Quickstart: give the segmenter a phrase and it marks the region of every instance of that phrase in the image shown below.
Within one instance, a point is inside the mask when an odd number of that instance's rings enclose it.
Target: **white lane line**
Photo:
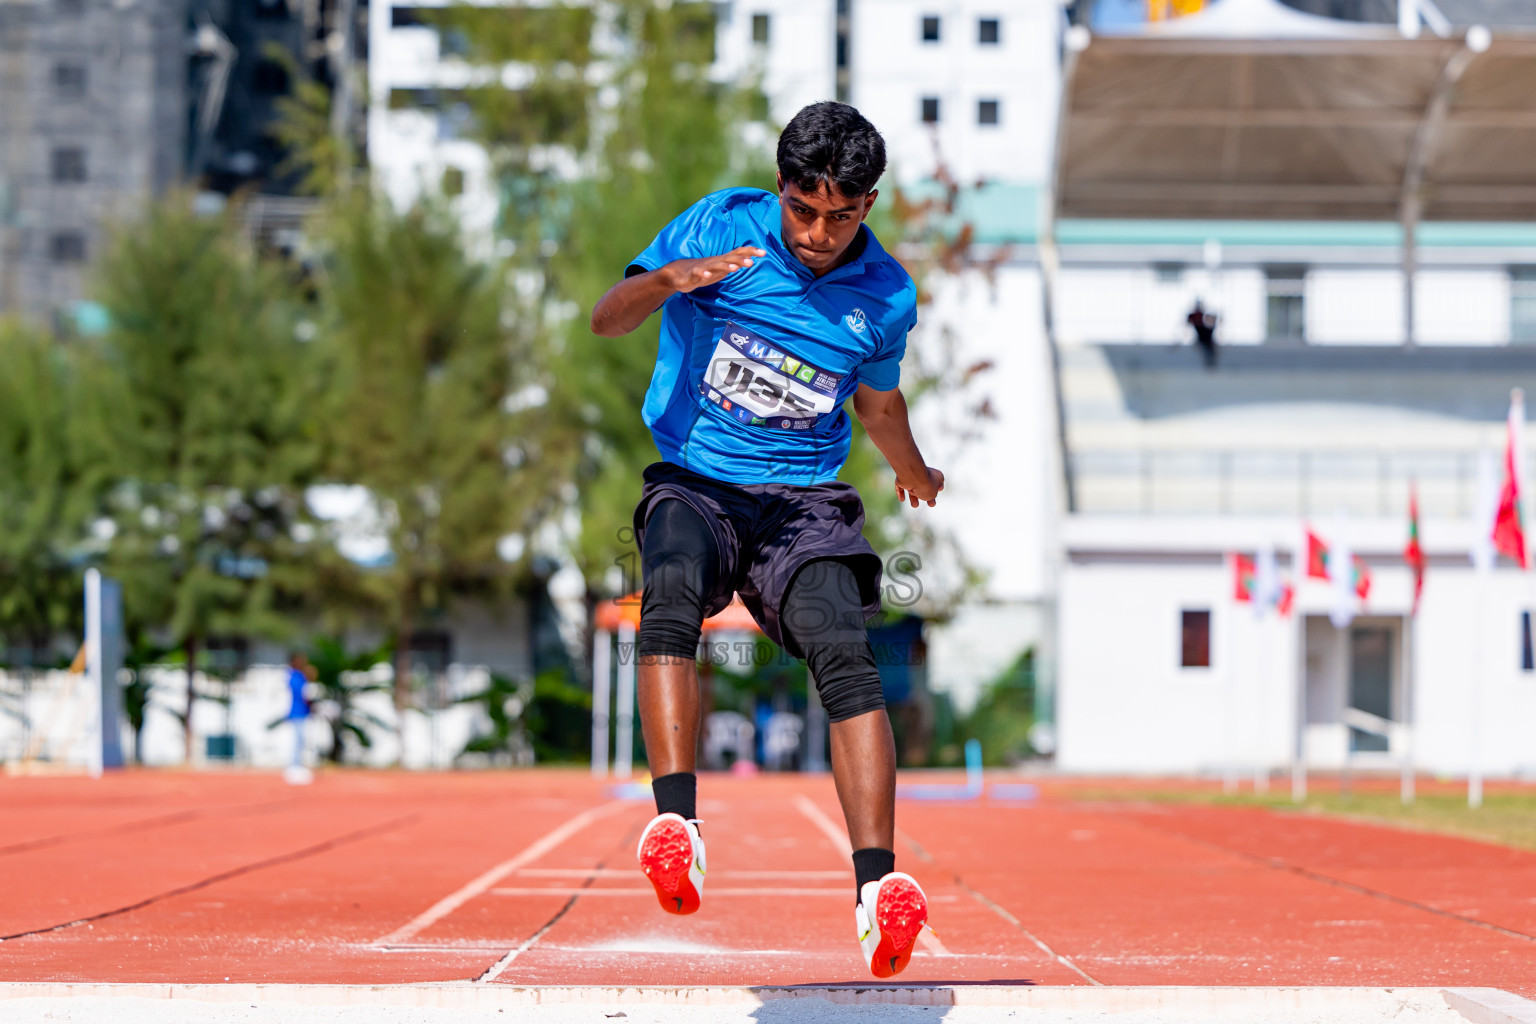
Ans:
[[[1017,917],[979,891],[973,888],[955,875],[955,881],[971,895],[975,900],[993,911],[1016,928],[1029,939],[1047,956],[1073,971],[1093,985],[1100,987],[1103,983],[1089,975],[1069,958],[1053,950],[1049,945],[1023,925]],[[909,836],[897,830],[897,835],[920,859],[929,864],[936,864],[931,854]]]
[[[838,849],[851,858],[852,848],[845,832],[836,825],[816,804],[803,794],[796,794],[795,801],[796,806],[833,844]],[[955,956],[942,943],[932,929],[929,928],[919,932],[918,941],[936,956]]]
[[[493,867],[436,903],[401,927],[376,941],[375,945],[389,945],[402,943],[489,889],[506,876],[543,856],[588,825],[629,806],[626,802],[615,800],[580,813],[540,838],[515,856]]]
[[[853,871],[779,870],[716,870],[709,878],[751,879],[814,880],[850,880],[853,876]],[[521,869],[515,874],[525,877],[569,878],[621,878],[636,879],[644,876],[637,866],[629,869],[607,868],[602,869],[528,868]]]
[[[568,897],[578,894],[585,897],[639,896],[654,897],[654,889],[647,888],[507,887],[498,887],[489,890],[489,894],[495,896],[523,897],[549,895]],[[707,888],[707,896],[822,896],[846,898],[848,894],[847,888],[717,887]]]

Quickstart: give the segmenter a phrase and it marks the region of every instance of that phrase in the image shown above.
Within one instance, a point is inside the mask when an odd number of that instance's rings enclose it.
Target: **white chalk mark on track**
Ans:
[[[537,840],[515,856],[495,866],[439,901],[404,925],[376,941],[376,945],[395,945],[403,943],[431,925],[450,914],[472,899],[484,893],[508,875],[545,855],[575,834],[594,822],[632,805],[615,800],[581,812]],[[530,945],[538,936],[525,943]]]
[[[652,888],[546,887],[498,887],[490,890],[490,894],[496,896],[522,897],[548,895],[568,897],[578,894],[585,897],[642,896],[654,899],[656,894]],[[846,899],[849,893],[845,888],[743,887],[711,887],[705,892],[708,897],[727,896],[772,896],[779,897],[826,896]]]
[[[796,808],[807,818],[829,839],[836,848],[851,858],[852,848],[845,832],[841,829],[811,800],[803,794],[796,794],[795,799]],[[948,957],[957,955],[950,952],[929,927],[919,933],[918,942],[934,955]]]
[[[804,871],[794,870],[725,870],[711,870],[709,878],[714,879],[723,878],[765,880],[833,880],[846,881],[854,878],[851,870]],[[633,880],[645,877],[639,868],[624,868],[583,869],[577,868],[525,868],[516,872],[519,876],[547,878],[624,878]],[[711,887],[710,892],[717,891]]]

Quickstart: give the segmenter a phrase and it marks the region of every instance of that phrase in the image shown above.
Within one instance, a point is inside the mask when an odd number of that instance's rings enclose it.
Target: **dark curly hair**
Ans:
[[[873,190],[887,165],[883,138],[871,123],[852,106],[840,102],[824,101],[804,107],[790,121],[781,134],[777,149],[777,166],[782,178],[805,192],[816,193],[825,184],[835,185],[838,191],[849,198],[866,194]]]

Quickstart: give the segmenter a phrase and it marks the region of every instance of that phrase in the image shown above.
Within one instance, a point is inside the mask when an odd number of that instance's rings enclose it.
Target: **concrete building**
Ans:
[[[292,69],[316,76],[330,87],[350,83],[363,36],[351,28],[364,9],[353,0],[30,0],[0,5],[0,314],[17,314],[63,326],[98,328],[90,310],[84,307],[89,265],[100,253],[112,222],[131,220],[147,201],[180,184],[226,196],[239,191],[259,194],[250,204],[253,231],[270,241],[274,231],[296,229],[303,207],[272,198],[292,195],[296,174],[281,167],[286,154],[272,134],[279,99],[292,93]],[[337,115],[338,131],[354,131],[349,88],[340,88]]]
[[[1414,764],[1441,773],[1532,771],[1536,684],[1527,642],[1533,599],[1529,575],[1506,563],[1480,576],[1467,559],[1481,532],[1480,453],[1502,456],[1511,387],[1536,385],[1524,285],[1536,248],[1527,183],[1510,162],[1474,160],[1493,82],[1529,81],[1535,70],[1522,40],[1472,31],[1404,40],[1392,29],[1307,18],[1255,0],[1223,0],[1205,20],[1106,43],[1078,34],[1055,174],[1053,317],[1065,490],[1059,537],[1057,762],[1084,771],[1185,771]],[[1334,623],[1334,592],[1305,574],[1305,530],[1352,550],[1374,577],[1368,596]],[[1232,556],[1273,549],[1297,596],[1289,619],[1235,601]],[[1428,579],[1417,617],[1405,548],[1411,484],[1419,493]],[[1344,112],[1358,63],[1386,53],[1366,106],[1399,110],[1400,123]],[[1185,316],[1198,298],[1220,316],[1215,366],[1187,345]],[[1173,53],[1188,90],[1142,77],[1136,90],[1114,88]],[[1532,144],[1520,128],[1498,135],[1505,148]],[[1501,194],[1485,176],[1505,175]]]
[[[83,271],[101,247],[105,222],[132,214],[141,202],[179,180],[183,169],[187,115],[187,5],[180,1],[112,3],[105,0],[52,0],[41,2],[0,4],[0,261],[0,313],[48,319],[64,313],[83,296]]]

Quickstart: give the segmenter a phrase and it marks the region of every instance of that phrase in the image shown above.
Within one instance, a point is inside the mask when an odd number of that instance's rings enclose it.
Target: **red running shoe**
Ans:
[[[865,962],[876,978],[888,978],[900,973],[909,962],[917,936],[926,925],[928,914],[926,897],[919,885],[911,876],[901,872],[891,872],[878,881],[865,883],[856,910],[856,923]]]
[[[649,823],[640,838],[637,854],[641,869],[652,883],[662,908],[670,913],[682,915],[691,914],[699,909],[704,885],[705,865],[705,847],[695,822],[684,819],[679,814],[668,812],[657,816]]]

